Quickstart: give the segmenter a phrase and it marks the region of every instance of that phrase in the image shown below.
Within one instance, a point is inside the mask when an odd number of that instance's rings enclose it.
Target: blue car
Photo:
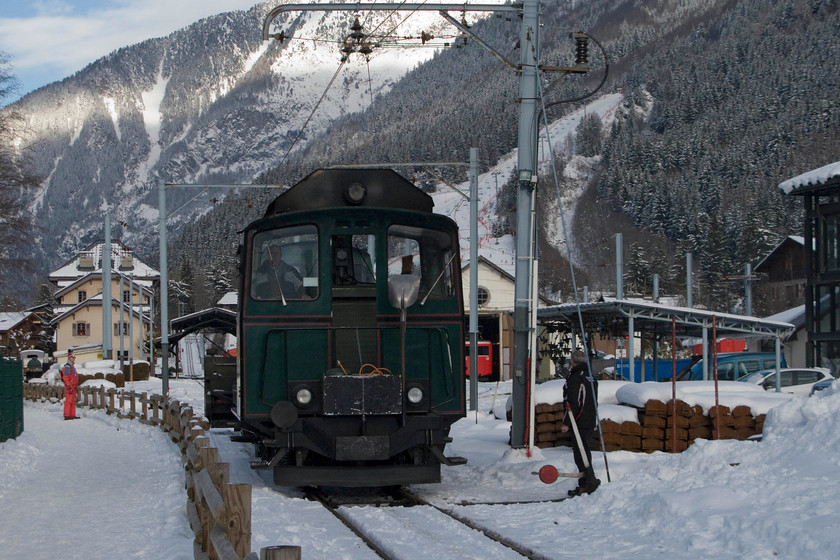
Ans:
[[[776,364],[776,358],[775,353],[761,352],[730,352],[717,354],[718,380],[737,381],[744,377],[761,370],[774,369]],[[677,381],[703,380],[703,362],[701,358],[689,368],[678,374]],[[709,363],[708,378],[713,380],[713,365]],[[780,356],[781,368],[786,368],[787,366],[784,356]]]
[[[809,396],[811,396],[815,393],[823,390],[829,387],[833,383],[834,379],[826,379],[819,381],[812,386]]]

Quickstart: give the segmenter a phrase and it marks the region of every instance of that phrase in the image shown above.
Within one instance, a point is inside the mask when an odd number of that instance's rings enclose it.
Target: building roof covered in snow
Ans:
[[[782,182],[778,187],[786,194],[791,195],[802,194],[823,188],[831,185],[840,186],[840,161],[838,161],[807,172]]]
[[[78,254],[49,275],[49,279],[61,288],[68,286],[79,279],[92,273],[101,273],[104,242],[98,242],[79,252]],[[125,276],[130,276],[139,284],[148,286],[159,279],[161,273],[142,261],[134,255],[131,249],[117,242],[112,242],[111,247],[111,266],[112,270]]]

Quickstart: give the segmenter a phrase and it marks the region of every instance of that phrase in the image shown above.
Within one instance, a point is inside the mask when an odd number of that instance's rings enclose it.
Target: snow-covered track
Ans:
[[[306,491],[307,497],[322,504],[380,557],[387,560],[456,558],[469,559],[522,559],[547,560],[543,556],[531,550],[526,546],[509,540],[500,535],[474,524],[468,519],[424,500],[416,495],[401,488],[368,495],[351,497],[344,494],[340,496],[310,489]]]

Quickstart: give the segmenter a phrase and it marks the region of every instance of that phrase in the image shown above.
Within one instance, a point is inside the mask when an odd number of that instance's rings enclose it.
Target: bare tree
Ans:
[[[21,135],[25,132],[25,122],[21,114],[12,107],[0,108],[0,239],[4,240],[0,246],[0,293],[10,293],[23,288],[18,281],[22,279],[21,272],[32,271],[32,259],[27,250],[32,247],[33,217],[28,206],[32,193],[39,187],[40,179],[33,171],[31,153],[19,148]],[[0,103],[16,90],[17,81],[11,71],[11,66],[8,56],[0,51]],[[17,273],[14,283],[19,286],[17,290],[10,290],[12,271]]]

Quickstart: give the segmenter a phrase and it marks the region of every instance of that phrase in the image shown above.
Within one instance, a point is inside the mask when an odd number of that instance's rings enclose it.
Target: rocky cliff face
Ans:
[[[113,223],[126,222],[125,232],[115,231],[129,245],[142,246],[157,231],[157,189],[160,182],[200,184],[246,183],[265,170],[278,165],[298,137],[297,148],[326,127],[334,118],[364,109],[376,95],[385,92],[402,73],[435,53],[431,49],[401,50],[398,64],[394,56],[350,57],[315,112],[316,104],[337,72],[341,56],[340,47],[353,19],[350,14],[312,12],[278,16],[273,22],[289,36],[310,38],[264,42],[260,39],[264,17],[276,3],[271,1],[244,12],[233,12],[207,18],[163,38],[152,39],[119,50],[95,62],[73,76],[30,93],[14,105],[27,118],[29,135],[21,141],[35,146],[37,171],[45,178],[40,194],[31,204],[40,226],[39,241],[45,259],[40,268],[52,266],[102,236],[103,213],[109,211]],[[175,210],[196,194],[194,189],[171,192],[168,207]],[[433,15],[413,19],[404,33],[418,31]],[[170,225],[192,218],[195,211],[188,207],[170,220]]]

